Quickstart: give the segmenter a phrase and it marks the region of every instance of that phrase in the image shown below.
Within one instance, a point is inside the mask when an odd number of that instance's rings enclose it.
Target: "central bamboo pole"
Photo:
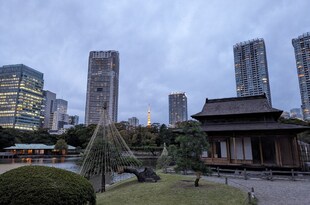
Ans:
[[[107,152],[106,145],[107,147],[105,139],[106,131],[106,127],[105,127],[107,123],[106,124],[106,119],[107,103],[105,102],[103,106],[103,136],[102,135],[103,140],[104,152]],[[102,159],[103,164],[102,171],[101,188],[101,193],[106,191],[105,187],[106,183],[105,177],[106,169],[106,160],[107,160],[105,155],[103,156],[105,156],[103,160]]]

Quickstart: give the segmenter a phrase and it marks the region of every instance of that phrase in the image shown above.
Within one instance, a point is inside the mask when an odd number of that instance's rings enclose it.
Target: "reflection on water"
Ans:
[[[64,157],[61,157],[57,158],[16,158],[4,159],[0,159],[0,174],[1,174],[12,169],[22,166],[29,165],[39,165],[53,167],[59,168],[77,173],[79,172],[80,167],[79,163],[80,157],[72,157],[68,158]],[[143,162],[143,167],[150,167],[154,169],[156,165],[156,159],[139,159]]]
[[[66,157],[61,157],[59,158],[22,158],[4,159],[0,159],[0,174],[1,174],[12,169],[22,166],[29,165],[39,165],[53,167],[64,169],[70,171],[77,173],[79,171],[79,167],[78,162],[80,158],[78,157],[64,158]]]
[[[80,161],[80,157],[72,157],[68,158],[62,157],[57,158],[18,158],[4,159],[0,159],[0,174],[8,171],[22,166],[37,165],[53,167],[59,168],[77,173],[79,172],[81,162]],[[110,180],[105,180],[111,184],[133,177],[135,175],[127,173],[119,174],[114,173]],[[156,165],[156,159],[147,159],[143,158],[145,159],[140,159],[143,165],[139,172],[143,171],[145,167],[150,167],[154,169]],[[97,175],[99,176],[95,176],[90,180],[94,188],[97,192],[101,187],[101,176]]]

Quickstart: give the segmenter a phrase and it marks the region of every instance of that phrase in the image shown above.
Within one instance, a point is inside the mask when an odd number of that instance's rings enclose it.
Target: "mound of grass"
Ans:
[[[135,178],[114,185],[109,188],[107,192],[99,194],[97,194],[97,204],[99,205],[103,204],[116,205],[122,204],[127,205],[186,205],[192,204],[199,205],[237,205],[244,204],[247,194],[238,189],[222,184],[212,183],[201,179],[199,188],[194,186],[195,177],[191,177],[179,175],[160,174],[161,180],[156,183],[138,183]]]
[[[93,187],[86,179],[75,173],[60,169],[51,167],[39,166],[24,166],[9,171],[0,175],[0,204],[12,204],[50,205],[67,204],[65,205],[90,204],[96,204],[96,196]]]

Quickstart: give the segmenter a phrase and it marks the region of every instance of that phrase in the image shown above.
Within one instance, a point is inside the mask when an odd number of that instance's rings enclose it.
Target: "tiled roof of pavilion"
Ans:
[[[271,107],[265,95],[257,95],[259,96],[237,97],[232,98],[212,99],[206,99],[206,102],[201,112],[198,113],[192,116],[193,118],[205,116],[209,116],[232,115],[246,114],[261,113],[278,113],[279,117],[282,112],[282,111]]]
[[[202,129],[207,132],[218,132],[241,131],[269,131],[273,130],[292,131],[301,132],[307,130],[309,130],[309,126],[304,126],[300,125],[290,124],[281,123],[277,121],[283,111],[271,107],[265,95],[257,95],[259,96],[240,97],[217,99],[207,99],[202,111],[192,116],[192,117],[201,121],[205,119],[211,118],[211,120],[206,122],[202,124]],[[237,120],[233,121],[229,120],[225,121],[225,116],[230,116],[229,119],[233,118],[238,115],[243,115],[252,116],[246,121],[242,120],[242,121]],[[270,117],[267,121],[257,116],[257,120],[252,120],[256,118],[257,114],[262,114],[266,116],[273,116],[272,121]]]
[[[13,146],[5,148],[3,149],[12,150],[28,150],[32,149],[37,150],[53,150],[55,146],[55,145],[36,144],[15,144],[15,146]],[[76,149],[76,148],[70,145],[68,145],[68,149],[71,150]]]

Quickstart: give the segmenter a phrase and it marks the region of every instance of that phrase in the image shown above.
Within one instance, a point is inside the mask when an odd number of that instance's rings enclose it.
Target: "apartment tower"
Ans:
[[[302,35],[297,38],[292,39],[292,43],[294,48],[295,54],[296,64],[300,90],[301,100],[302,105],[301,106],[304,120],[310,120],[310,34],[309,32]]]
[[[188,117],[187,106],[187,98],[185,93],[183,92],[177,92],[169,94],[169,125],[173,127],[179,122],[187,121]]]
[[[102,111],[103,105],[107,106],[108,113],[113,122],[117,122],[118,108],[118,101],[119,79],[119,53],[116,51],[109,50],[111,51],[91,51],[89,55],[88,73],[87,86],[86,103],[85,116],[85,125],[93,124],[97,124],[100,118],[100,114]]]
[[[265,44],[263,39],[255,39],[244,42],[238,43],[233,46],[234,54],[235,71],[236,87],[238,97],[258,95],[265,94],[271,107],[271,97],[269,81],[267,61]]]

